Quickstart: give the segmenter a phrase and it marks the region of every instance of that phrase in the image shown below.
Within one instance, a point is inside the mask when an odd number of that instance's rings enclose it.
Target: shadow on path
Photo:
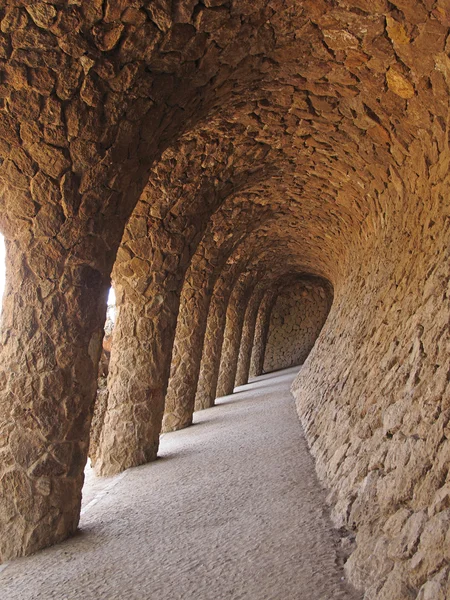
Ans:
[[[128,471],[116,477],[101,481],[88,475],[80,534],[67,541],[33,556],[11,562],[0,575],[0,587],[2,600],[288,600],[352,600],[358,597],[345,583],[338,559],[337,537],[330,525],[323,491],[318,483],[289,390],[298,368],[258,378],[232,396],[219,400],[217,407],[194,414],[196,426],[161,436],[161,460]],[[94,485],[94,496],[87,488]]]

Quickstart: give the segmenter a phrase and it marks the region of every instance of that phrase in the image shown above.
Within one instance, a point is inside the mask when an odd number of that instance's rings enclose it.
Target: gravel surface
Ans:
[[[338,540],[331,526],[324,500],[325,494],[316,479],[313,461],[308,452],[289,389],[298,367],[255,379],[231,396],[219,399],[218,406],[195,414],[195,426],[162,436],[160,459],[154,463],[130,470],[114,478],[96,479],[88,469],[79,535],[33,556],[8,563],[0,575],[0,600],[146,600],[316,600],[355,599],[360,597],[346,583],[338,558]]]

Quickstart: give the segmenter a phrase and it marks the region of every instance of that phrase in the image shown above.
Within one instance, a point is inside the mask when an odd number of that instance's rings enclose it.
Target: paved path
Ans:
[[[358,597],[345,585],[342,569],[336,565],[336,540],[324,508],[324,494],[315,477],[313,463],[306,446],[289,391],[296,369],[288,370],[256,379],[233,395],[220,399],[217,407],[196,414],[193,428],[163,435],[160,460],[107,480],[97,480],[88,475],[80,533],[71,540],[27,558],[11,562],[0,574],[0,600],[311,600],[352,600]]]

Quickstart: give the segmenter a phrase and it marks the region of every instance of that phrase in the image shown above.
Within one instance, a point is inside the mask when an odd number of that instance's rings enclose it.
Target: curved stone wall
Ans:
[[[315,342],[326,319],[330,306],[330,293],[323,285],[312,282],[298,282],[283,290],[277,298],[271,315],[269,331],[264,360],[264,372],[274,371],[296,365],[300,365],[304,362]]]
[[[334,302],[327,321],[313,349],[292,386],[298,409],[321,480],[330,490],[329,499],[335,524],[356,541],[356,548],[345,565],[351,580],[366,591],[365,598],[427,599],[449,598],[448,570],[450,530],[450,407],[449,363],[441,358],[449,352],[450,293],[449,286],[449,216],[443,198],[448,197],[448,161],[445,155],[429,170],[420,161],[379,196],[381,205],[386,207],[384,222],[379,222],[373,235],[353,251],[355,260],[335,290]],[[401,198],[403,209],[393,208]]]
[[[365,590],[365,600],[449,598],[450,532],[449,266],[449,170],[450,10],[446,0],[230,0],[178,1],[1,2],[0,229],[5,236],[7,276],[0,331],[0,561],[31,553],[68,537],[77,530],[111,273],[118,289],[118,311],[108,384],[109,392],[96,469],[109,475],[156,458],[183,284],[192,261],[210,260],[208,248],[218,246],[216,279],[206,328],[197,407],[213,405],[225,319],[232,287],[247,269],[275,282],[290,273],[325,277],[334,287],[333,309],[294,386],[297,405],[322,480],[329,489],[335,522],[357,540],[347,565],[352,581]],[[268,288],[258,312],[251,373],[261,374],[272,298]],[[196,380],[183,367],[177,389],[189,387],[189,412]],[[236,352],[225,361],[231,378]],[[200,336],[187,336],[200,354]],[[230,226],[208,228],[213,219]]]

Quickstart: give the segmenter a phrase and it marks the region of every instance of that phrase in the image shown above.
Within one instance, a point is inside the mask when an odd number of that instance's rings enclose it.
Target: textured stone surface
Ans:
[[[262,300],[257,315],[249,372],[250,377],[258,376],[262,374],[264,361],[264,357],[270,323],[270,316],[277,297],[277,285],[267,291]]]
[[[92,487],[100,486],[93,497],[87,489],[85,511],[81,519],[81,533],[65,543],[28,558],[11,563],[0,575],[1,600],[47,600],[67,597],[73,600],[140,600],[148,594],[164,600],[227,600],[238,596],[244,600],[303,600],[354,600],[358,597],[345,582],[337,536],[332,530],[323,491],[318,483],[289,391],[294,371],[276,377],[258,380],[214,409],[195,415],[195,427],[162,436],[160,461],[131,470],[111,479],[92,481]],[[267,454],[267,443],[274,449]]]
[[[55,281],[48,281],[44,267],[37,256],[28,260],[17,243],[7,240],[9,275],[3,304],[0,379],[1,394],[5,396],[0,409],[1,434],[0,523],[2,533],[0,537],[0,555],[4,557],[36,551],[42,544],[62,540],[77,527],[84,467],[87,453],[92,402],[97,386],[95,376],[100,355],[103,317],[98,297],[106,295],[106,282],[99,272],[85,266],[55,264]],[[89,317],[85,313],[86,306],[91,306]],[[65,292],[58,288],[66,283]]]
[[[258,226],[270,215],[258,205],[249,208],[246,204],[239,204],[235,201],[231,203],[225,203],[211,219],[207,230],[192,259],[184,280],[171,363],[170,379],[165,399],[165,414],[163,422],[163,431],[177,430],[191,424],[194,406],[209,308],[215,284],[226,262],[232,256],[234,261],[245,260],[242,240],[255,229],[258,235]],[[238,217],[236,213],[237,207],[241,209]]]
[[[213,298],[209,310],[202,354],[201,365],[195,400],[195,410],[200,410],[212,407],[215,401],[222,349],[228,304],[236,279],[239,274],[238,263],[233,263],[227,266],[215,285]]]
[[[312,280],[299,283],[294,283],[290,286],[285,286],[282,292],[278,295],[271,314],[268,337],[265,350],[263,371],[268,372],[303,364],[318,336],[330,309],[332,298],[326,282]]]
[[[115,286],[117,302],[117,321],[114,327],[108,386],[107,408],[98,449],[95,459],[95,468],[99,474],[110,475],[129,467],[138,465],[156,458],[173,340],[176,323],[183,273],[175,267],[172,272],[169,267],[160,282],[153,279],[156,266],[149,265],[139,273],[132,270],[130,280],[121,279],[119,274],[115,274]],[[137,293],[134,284],[143,284],[145,279],[145,293]]]
[[[246,384],[248,382],[252,349],[258,312],[262,299],[267,291],[268,285],[266,281],[262,281],[257,284],[251,296],[246,308],[239,351],[235,382],[236,387]]]
[[[259,275],[249,272],[243,274],[237,282],[230,297],[226,315],[226,320],[222,346],[216,394],[219,397],[232,394],[235,382],[243,327],[246,309]]]
[[[201,239],[205,236],[201,246],[211,252],[207,241],[213,234],[206,232],[209,217],[229,193],[230,179],[234,179],[234,192],[238,191],[241,178],[247,184],[251,176],[240,173],[234,178],[237,163],[226,164],[230,132],[214,148],[216,160],[210,170],[205,172],[200,185],[192,189],[192,182],[181,177],[184,170],[198,171],[204,161],[204,155],[213,150],[206,134],[202,132],[188,156],[183,155],[183,146],[191,141],[188,135],[181,139],[176,147],[166,151],[143,193],[127,226],[113,271],[117,303],[117,324],[114,330],[108,387],[108,402],[101,436],[94,462],[97,473],[107,475],[156,459],[162,422],[181,292],[186,272],[193,256],[200,256],[203,269],[208,260],[201,248],[194,254]],[[226,249],[222,247],[222,254],[216,249],[217,270],[226,258]],[[228,213],[226,204],[215,219],[220,223],[224,221]],[[181,196],[187,202],[190,195],[192,200],[186,209],[177,206]],[[251,226],[247,212],[240,236]],[[241,151],[260,153],[260,146],[250,149],[244,145]],[[223,180],[212,185],[211,178],[218,173]],[[176,424],[169,425],[166,418],[165,430],[177,428]],[[258,215],[261,220],[265,213],[259,209]],[[168,404],[173,393],[169,390]],[[177,169],[172,167],[176,159]]]
[[[212,216],[226,204],[230,222],[257,222],[259,232],[240,241],[248,256],[225,262],[218,281],[237,263],[233,283],[248,266],[266,276],[303,272],[329,279],[336,293],[331,329],[326,327],[306,365],[296,395],[322,480],[330,487],[335,519],[356,534],[357,549],[348,563],[348,571],[370,599],[431,594],[446,585],[447,432],[448,366],[448,226],[449,8],[444,0],[339,0],[333,1],[291,0],[142,2],[10,2],[0,3],[0,227],[7,241],[7,280],[0,350],[0,560],[29,552],[69,536],[77,524],[109,281],[114,262],[124,311],[117,332],[124,353],[117,348],[111,371],[112,400],[100,465],[111,471],[155,456],[183,278]],[[406,544],[393,540],[405,525]],[[257,217],[256,211],[273,213],[270,222]],[[204,348],[212,348],[207,326]],[[206,360],[205,378],[214,372]],[[412,514],[403,524],[403,508]]]
[[[83,467],[87,455],[89,426],[94,398],[109,276],[127,219],[147,182],[152,163],[189,122],[195,122],[216,102],[223,103],[228,75],[247,72],[246,82],[262,77],[262,56],[274,46],[273,30],[264,24],[270,15],[263,3],[250,9],[228,8],[226,20],[233,23],[212,26],[206,15],[215,9],[203,9],[201,19],[191,4],[182,2],[171,8],[165,3],[147,11],[139,0],[128,11],[120,1],[104,3],[61,4],[41,3],[31,6],[9,1],[0,7],[0,56],[2,72],[0,134],[1,183],[0,224],[8,245],[8,279],[2,328],[2,380],[1,497],[0,518],[2,559],[31,551],[63,538],[74,531],[78,518]],[[258,49],[259,55],[233,48],[235,39],[243,36]],[[24,314],[23,303],[33,315]]]
[[[329,488],[335,524],[356,534],[357,547],[345,567],[351,579],[359,588],[366,588],[366,598],[408,598],[445,597],[448,560],[447,546],[450,528],[448,481],[450,450],[448,439],[449,400],[448,360],[442,360],[449,350],[449,212],[443,198],[448,195],[448,182],[439,180],[449,166],[446,152],[429,168],[420,160],[413,164],[408,160],[396,181],[387,183],[377,198],[390,217],[378,224],[378,236],[361,237],[352,249],[353,261],[341,283],[335,290],[335,299],[326,324],[293,386],[299,412],[321,479]]]

